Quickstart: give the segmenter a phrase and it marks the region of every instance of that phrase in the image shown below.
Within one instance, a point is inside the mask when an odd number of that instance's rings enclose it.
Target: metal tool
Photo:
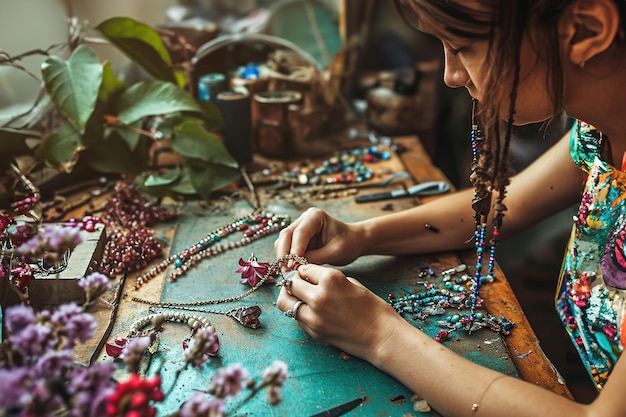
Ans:
[[[360,203],[371,202],[413,196],[425,196],[436,195],[448,192],[450,190],[450,186],[447,182],[441,181],[431,181],[412,186],[407,189],[401,189],[365,195],[360,195],[355,197],[355,202]]]
[[[360,397],[335,407],[329,409],[320,413],[315,414],[309,417],[337,417],[341,416],[355,408],[364,402],[366,398],[364,397]]]
[[[353,184],[319,184],[320,187],[318,191],[320,193],[339,192],[349,190],[357,190],[369,188],[381,188],[386,187],[392,183],[399,180],[406,179],[410,178],[410,173],[406,172],[399,172],[389,176],[383,180],[374,182],[364,182]]]

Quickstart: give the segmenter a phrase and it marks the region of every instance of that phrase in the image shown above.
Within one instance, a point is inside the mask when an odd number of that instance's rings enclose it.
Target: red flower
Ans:
[[[241,273],[241,278],[240,282],[243,284],[248,283],[252,288],[268,273],[270,266],[270,262],[258,261],[254,254],[251,255],[247,262],[240,258],[239,263],[240,267],[234,272]],[[275,281],[273,276],[269,275],[266,282],[273,282]]]
[[[161,379],[159,375],[151,376],[144,380],[137,374],[131,374],[127,381],[118,383],[114,392],[107,398],[106,409],[107,416],[112,417],[122,416],[127,417],[135,416],[154,417],[156,414],[156,409],[150,405],[150,401],[157,402],[162,402],[165,396],[161,388]]]
[[[106,343],[105,348],[107,355],[112,356],[110,357],[116,358],[120,356],[125,346],[127,345],[128,341],[125,337],[118,337],[114,339],[114,343]]]

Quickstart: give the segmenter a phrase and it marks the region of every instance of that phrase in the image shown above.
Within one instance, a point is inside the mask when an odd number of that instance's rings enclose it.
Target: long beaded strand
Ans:
[[[275,214],[270,212],[257,210],[210,232],[193,246],[168,257],[145,273],[136,278],[134,289],[138,290],[141,286],[155,277],[173,263],[176,268],[169,276],[169,281],[173,281],[187,272],[190,268],[203,259],[223,252],[227,250],[243,246],[281,229],[289,222],[289,216]],[[230,242],[226,244],[218,244],[219,240],[237,231],[243,231],[243,238],[235,242]],[[258,227],[250,227],[256,225]]]
[[[495,278],[494,270],[496,261],[496,251],[499,235],[499,231],[506,208],[502,202],[505,194],[504,186],[501,186],[494,206],[493,229],[491,238],[489,242],[487,267],[486,274],[483,275],[484,254],[487,250],[486,245],[486,240],[487,220],[489,208],[487,199],[491,200],[491,190],[484,196],[479,196],[477,191],[474,196],[474,205],[476,226],[475,237],[475,245],[477,257],[472,287],[471,312],[470,331],[473,326],[476,319],[476,308],[479,303],[480,298],[478,293],[481,285],[488,282],[493,282]],[[472,127],[471,136],[473,160],[472,161],[472,170],[474,171],[478,166],[479,153],[484,141],[484,136],[476,117],[477,105],[479,104],[474,99],[472,109]]]

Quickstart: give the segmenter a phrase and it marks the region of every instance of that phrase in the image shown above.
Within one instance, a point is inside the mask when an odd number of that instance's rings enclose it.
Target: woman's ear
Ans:
[[[564,47],[568,57],[573,64],[582,67],[588,61],[607,50],[614,41],[618,33],[620,25],[619,11],[614,0],[575,0],[568,6],[559,23],[559,31],[561,39],[565,41]]]

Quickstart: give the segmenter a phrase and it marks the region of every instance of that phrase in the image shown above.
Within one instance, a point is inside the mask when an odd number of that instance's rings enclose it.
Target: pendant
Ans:
[[[230,310],[225,314],[231,317],[239,323],[246,327],[257,329],[261,324],[259,318],[262,312],[260,306],[254,306],[250,307],[241,307]]]

